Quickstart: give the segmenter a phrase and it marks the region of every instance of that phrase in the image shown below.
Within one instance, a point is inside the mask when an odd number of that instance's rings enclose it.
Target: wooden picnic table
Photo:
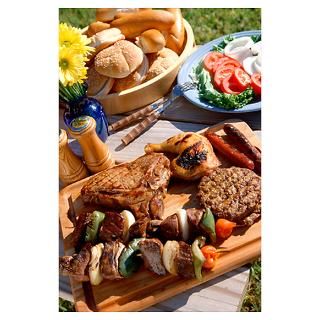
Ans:
[[[237,115],[212,112],[199,108],[193,105],[184,98],[180,97],[162,114],[160,119],[151,127],[135,140],[125,147],[121,142],[121,138],[130,131],[132,127],[128,127],[110,135],[106,142],[110,149],[117,163],[133,160],[144,153],[144,146],[148,143],[157,143],[181,132],[191,131],[195,132],[228,119],[240,119],[246,122],[255,132],[259,137],[261,132],[261,112],[244,113]],[[243,266],[180,294],[153,306],[143,311],[239,311],[245,293],[249,278],[249,267]],[[59,290],[60,296],[68,300],[73,301],[68,277],[60,277],[59,282]],[[77,155],[81,155],[81,151],[77,142],[70,138],[69,143],[71,148]],[[120,119],[124,115],[116,115],[108,118],[109,122],[112,123]],[[63,110],[60,108],[60,118],[59,120],[60,128],[66,128],[62,118]],[[63,255],[63,243],[60,235],[59,255]]]

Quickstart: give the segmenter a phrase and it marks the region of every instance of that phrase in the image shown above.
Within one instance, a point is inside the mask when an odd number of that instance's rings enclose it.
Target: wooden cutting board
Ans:
[[[261,225],[260,221],[249,228],[240,228],[229,238],[218,245],[229,250],[221,255],[214,270],[209,272],[203,272],[203,279],[200,283],[197,279],[187,280],[172,275],[162,276],[157,276],[142,268],[130,278],[112,281],[106,280],[98,286],[92,286],[88,283],[82,283],[70,279],[71,286],[77,311],[139,311],[144,309],[218,276],[237,268],[259,257],[261,248]],[[80,196],[80,190],[89,177],[71,185],[61,190],[59,197],[60,225],[64,242],[65,255],[73,254],[73,249],[70,242],[73,227],[67,216],[69,208],[68,198],[72,196],[76,213],[98,209],[98,206],[84,206]],[[171,215],[181,208],[200,207],[196,197],[197,189],[197,182],[170,181],[167,195],[164,201],[165,207],[165,216]],[[224,134],[222,128],[224,123],[232,123],[249,139],[252,144],[261,149],[260,141],[247,124],[239,120],[231,120],[211,127],[220,135]]]

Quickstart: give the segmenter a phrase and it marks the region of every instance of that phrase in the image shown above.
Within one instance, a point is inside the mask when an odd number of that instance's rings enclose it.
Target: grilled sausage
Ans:
[[[220,152],[223,155],[231,162],[235,165],[252,170],[254,169],[254,162],[250,159],[243,153],[239,151],[229,144],[224,141],[222,137],[219,136],[213,132],[207,131],[205,135],[216,150]]]
[[[238,150],[242,152],[249,158],[254,161],[262,160],[261,159],[261,154],[259,150],[251,144],[249,140],[234,126],[231,124],[225,124],[223,129],[232,142]]]

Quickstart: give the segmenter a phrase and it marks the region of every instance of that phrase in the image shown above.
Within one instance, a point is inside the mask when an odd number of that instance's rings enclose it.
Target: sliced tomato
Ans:
[[[221,67],[219,67],[215,73],[214,78],[214,84],[216,88],[222,90],[221,88],[222,80],[226,78],[227,77],[231,76],[234,71],[235,68],[232,66],[225,67],[223,66]]]
[[[256,95],[261,95],[261,74],[259,73],[254,73],[251,77],[251,85]]]
[[[230,80],[232,76],[232,74],[226,77],[222,80],[221,85],[220,87],[222,92],[229,94],[238,94],[241,92],[236,90],[239,90],[236,88],[235,87]]]
[[[230,58],[227,59],[229,60],[220,61],[219,59],[218,64],[218,68],[224,66],[232,66],[236,68],[241,67],[241,65],[237,60]]]
[[[209,53],[208,53],[203,62],[204,67],[207,71],[212,72],[212,69],[216,63],[220,58],[224,57],[224,55],[222,53],[218,52],[211,52]]]
[[[211,71],[212,73],[213,76],[215,73],[222,63],[223,63],[230,60],[230,58],[225,56],[224,56],[220,58],[214,65]]]
[[[233,86],[239,90],[237,91],[241,91],[241,92],[247,88],[250,84],[251,80],[249,75],[241,68],[240,67],[236,67],[234,70],[234,72],[231,77],[230,80]]]
[[[220,253],[216,252],[216,248],[211,245],[206,245],[200,249],[205,258],[206,259],[203,265],[203,268],[208,269],[212,269],[215,265],[217,258],[218,260],[219,254]]]

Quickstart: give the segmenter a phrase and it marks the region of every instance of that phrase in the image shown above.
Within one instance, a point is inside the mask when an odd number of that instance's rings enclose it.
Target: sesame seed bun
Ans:
[[[144,55],[143,56],[143,61],[139,67],[135,71],[125,78],[117,79],[115,81],[112,89],[116,92],[120,92],[138,85],[143,81],[149,68],[148,58]]]
[[[99,73],[106,76],[114,78],[125,78],[138,68],[141,64],[143,60],[143,53],[141,49],[134,44],[126,40],[120,40],[113,45],[101,51],[96,55],[94,63],[95,70]]]

